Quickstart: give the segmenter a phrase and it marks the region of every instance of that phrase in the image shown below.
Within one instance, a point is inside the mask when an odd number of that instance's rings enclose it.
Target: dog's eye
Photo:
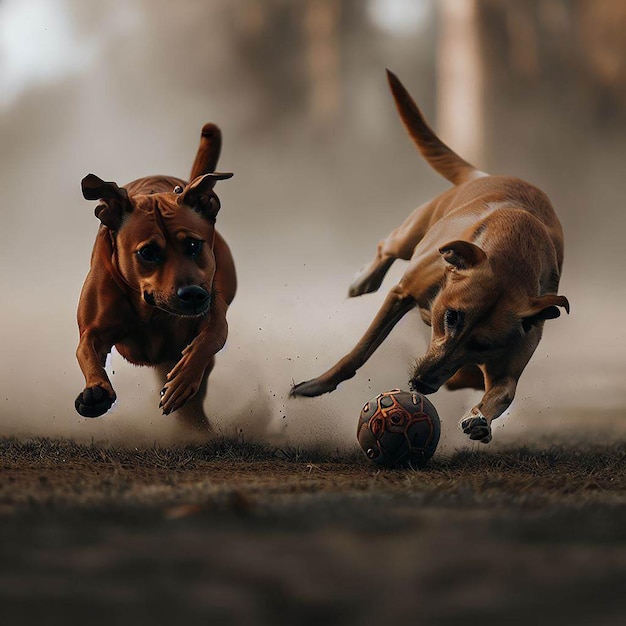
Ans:
[[[447,328],[453,329],[461,326],[463,319],[463,313],[452,309],[447,309],[444,315],[444,321]]]
[[[159,248],[156,244],[148,244],[139,249],[137,253],[143,261],[151,263],[157,263],[161,261],[161,252]]]
[[[183,191],[183,187],[179,185],[178,185],[174,187],[173,192],[174,193],[178,195],[182,193]]]
[[[204,241],[192,238],[188,238],[185,242],[186,252],[189,256],[196,257],[201,251],[203,242]]]

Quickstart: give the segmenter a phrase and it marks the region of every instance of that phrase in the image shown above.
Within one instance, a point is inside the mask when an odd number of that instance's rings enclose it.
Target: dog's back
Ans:
[[[545,226],[545,234],[554,246],[559,272],[563,261],[563,237],[562,228],[548,197],[543,191],[521,179],[513,177],[487,174],[466,161],[445,144],[428,125],[414,100],[396,76],[387,69],[388,80],[400,118],[419,151],[432,168],[456,186],[435,199],[431,214],[430,226],[442,218],[453,221],[463,215],[481,213],[486,220],[496,211],[511,209],[517,210],[519,226],[522,230],[532,229],[532,222],[518,214],[520,210],[528,212]],[[452,235],[449,228],[446,237]],[[454,236],[462,236],[461,232]],[[476,228],[481,228],[480,222]]]

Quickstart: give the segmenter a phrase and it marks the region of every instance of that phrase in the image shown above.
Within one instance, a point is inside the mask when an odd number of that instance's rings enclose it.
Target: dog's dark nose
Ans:
[[[186,307],[193,309],[198,309],[206,305],[211,295],[204,288],[194,285],[188,286],[180,287],[177,291],[177,295],[181,303]]]
[[[415,377],[410,381],[409,385],[411,389],[418,392],[426,395],[434,393],[438,391],[439,387],[429,383],[417,377]]]

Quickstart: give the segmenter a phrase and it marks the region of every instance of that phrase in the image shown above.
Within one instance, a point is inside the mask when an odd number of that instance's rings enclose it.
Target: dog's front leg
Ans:
[[[365,334],[353,349],[336,364],[323,374],[316,378],[293,386],[290,395],[312,397],[333,391],[339,383],[355,376],[357,369],[361,367],[386,338],[397,323],[407,312],[416,306],[416,301],[400,284],[390,290],[381,308]]]
[[[160,407],[166,415],[181,408],[193,397],[198,393],[213,362],[214,356],[225,344],[228,332],[228,327],[226,319],[227,303],[223,298],[217,295],[214,300],[209,317],[198,334],[193,340],[182,352],[182,356],[166,376],[166,382],[161,392]]]
[[[77,397],[75,401],[75,407],[78,413],[84,417],[99,417],[108,411],[117,398],[104,367],[105,360],[112,347],[112,342],[104,341],[98,332],[94,330],[87,330],[82,332],[79,344],[76,352],[77,360],[85,378],[85,388]]]
[[[507,355],[480,366],[485,380],[485,393],[480,403],[470,410],[460,421],[460,426],[470,439],[488,443],[492,440],[491,425],[492,421],[500,416],[509,408],[515,396],[518,381],[536,348],[541,336],[541,329],[534,329],[517,342],[509,347]]]
[[[509,377],[501,377],[494,379],[487,378],[487,389],[480,403],[471,409],[461,420],[460,425],[464,433],[468,435],[471,440],[478,440],[484,443],[488,443],[492,440],[491,422],[500,416],[510,405],[514,398],[517,385],[517,379]]]
[[[210,359],[199,387],[195,394],[187,400],[185,404],[176,410],[175,415],[176,419],[184,428],[185,441],[189,441],[189,437],[195,434],[200,435],[202,440],[214,433],[210,424],[204,408],[204,401],[206,396],[209,376],[213,368],[215,358]],[[156,366],[158,377],[162,386],[167,383],[167,374],[175,367],[176,363],[163,363]]]

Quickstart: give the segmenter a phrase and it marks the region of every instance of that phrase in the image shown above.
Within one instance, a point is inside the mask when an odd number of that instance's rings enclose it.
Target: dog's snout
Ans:
[[[410,382],[410,386],[413,390],[426,395],[434,393],[438,390],[440,385],[438,385],[430,381],[431,380],[427,381],[420,377],[415,376]]]
[[[185,306],[193,309],[202,307],[207,304],[210,297],[210,293],[201,287],[194,285],[181,287],[177,291],[177,295],[181,303]]]

